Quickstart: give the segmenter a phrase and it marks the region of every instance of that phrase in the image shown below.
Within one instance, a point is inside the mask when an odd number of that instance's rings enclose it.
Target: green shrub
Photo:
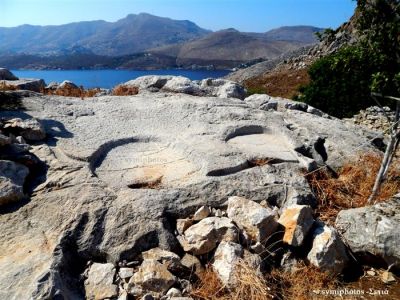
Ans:
[[[320,109],[336,117],[348,117],[353,115],[361,109],[375,104],[370,95],[370,87],[372,83],[372,77],[376,67],[374,62],[365,50],[358,46],[353,46],[340,49],[337,53],[326,56],[318,60],[310,67],[309,72],[311,81],[309,85],[300,89],[301,94],[297,99]]]
[[[348,117],[354,115],[359,110],[375,104],[370,92],[376,92],[384,95],[399,96],[400,92],[400,6],[397,0],[358,0],[358,4],[355,24],[358,30],[359,40],[357,44],[340,49],[334,54],[329,55],[318,60],[311,66],[309,73],[311,81],[309,85],[300,89],[301,95],[296,99],[305,102],[337,117]],[[392,102],[380,100],[383,105],[395,106]]]

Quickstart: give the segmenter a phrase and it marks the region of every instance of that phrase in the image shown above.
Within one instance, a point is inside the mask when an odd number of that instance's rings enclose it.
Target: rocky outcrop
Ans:
[[[240,85],[234,82],[222,79],[205,79],[199,82],[193,81],[187,78],[180,76],[143,76],[125,83],[120,86],[133,88],[134,87],[139,88],[140,93],[148,91],[151,92],[163,91],[173,93],[180,93],[192,95],[213,97],[226,98],[233,98],[244,99],[247,93],[245,89]]]
[[[0,68],[0,80],[4,80],[11,81],[18,80],[18,76],[17,78],[13,73],[8,70],[4,68]]]
[[[18,90],[26,90],[36,92],[41,92],[45,87],[46,86],[44,80],[40,79],[21,79],[23,78],[16,80],[3,80],[4,84]]]
[[[4,121],[3,131],[11,133],[16,136],[20,136],[25,139],[29,141],[40,141],[46,138],[46,133],[42,125],[39,121],[35,119],[31,119],[23,120],[19,118],[12,119]]]
[[[10,161],[0,160],[0,206],[23,199],[25,195],[23,188],[24,183],[26,178],[29,173],[28,168],[21,164]]]
[[[209,257],[222,241],[241,243],[242,230],[225,215],[229,196],[240,196],[258,203],[281,209],[294,204],[315,206],[315,199],[304,175],[304,157],[319,164],[337,167],[353,155],[355,149],[375,150],[370,141],[370,132],[335,119],[322,117],[302,111],[283,108],[277,111],[260,109],[236,98],[198,97],[183,94],[158,92],[125,97],[107,96],[82,100],[53,96],[32,96],[20,99],[25,111],[0,111],[0,118],[38,119],[46,131],[46,139],[39,143],[32,143],[30,153],[22,143],[14,146],[25,153],[8,152],[10,134],[3,132],[2,160],[18,161],[10,158],[10,153],[21,161],[31,154],[43,161],[45,168],[35,168],[37,181],[30,183],[29,200],[0,208],[0,269],[5,271],[0,273],[0,299],[33,299],[61,297],[68,299],[81,299],[85,297],[85,287],[78,274],[85,269],[88,261],[114,264],[116,269],[113,283],[124,288],[143,263],[142,252],[158,247],[169,252],[183,254],[176,232],[176,220],[190,218],[194,223],[180,233],[192,255],[206,252]],[[211,207],[211,215],[200,221],[193,221],[193,214],[202,206]],[[134,268],[133,276],[119,279],[120,268]],[[183,292],[189,285],[186,278],[179,278],[174,286]],[[179,277],[158,260],[154,265],[160,265],[175,277]],[[131,284],[128,292],[135,289]]]
[[[392,267],[400,268],[400,248],[398,247],[399,239],[398,229],[400,225],[400,194],[388,201],[376,204],[376,205],[353,209],[343,210],[338,214],[335,225],[353,253],[357,254],[361,260],[367,261],[374,260],[379,262],[383,262]]]

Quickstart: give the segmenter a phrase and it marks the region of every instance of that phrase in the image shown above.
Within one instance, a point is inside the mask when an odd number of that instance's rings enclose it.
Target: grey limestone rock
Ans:
[[[349,159],[361,144],[367,150],[373,150],[368,131],[347,125],[340,120],[323,118],[305,112],[292,110],[268,111],[253,107],[246,101],[232,98],[198,97],[176,93],[147,93],[124,97],[110,96],[90,98],[83,100],[54,96],[32,95],[21,99],[25,111],[0,111],[0,118],[40,119],[47,135],[46,142],[32,146],[31,150],[47,167],[38,173],[41,180],[34,187],[29,201],[17,209],[0,215],[0,254],[5,258],[0,261],[0,292],[0,299],[53,298],[57,295],[77,299],[85,293],[79,287],[73,266],[84,269],[86,261],[93,260],[116,264],[124,260],[132,261],[144,251],[157,247],[177,253],[180,246],[174,232],[176,219],[190,217],[201,205],[222,208],[229,197],[237,195],[258,202],[265,200],[271,205],[282,208],[293,203],[311,205],[315,200],[303,172],[297,153],[314,160],[324,156],[326,164],[336,166]],[[316,143],[318,136],[325,141]]]
[[[335,225],[338,230],[342,235],[346,244],[350,247],[351,251],[367,261],[372,257],[379,260],[383,260],[389,266],[400,268],[400,247],[399,249],[400,234],[398,229],[400,225],[400,193],[390,200],[370,206],[345,210],[343,210],[338,214]]]

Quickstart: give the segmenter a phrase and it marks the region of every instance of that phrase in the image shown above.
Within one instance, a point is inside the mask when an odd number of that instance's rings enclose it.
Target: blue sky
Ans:
[[[330,27],[335,28],[348,19],[353,13],[355,6],[355,1],[349,0],[107,0],[0,0],[0,26],[9,27],[23,24],[44,25],[53,25],[79,21],[100,20],[115,21],[124,17],[130,13],[148,12],[155,15],[169,17],[175,19],[188,19],[207,29],[216,30],[232,27],[242,31],[263,32],[276,27],[287,25],[312,25],[320,27]]]

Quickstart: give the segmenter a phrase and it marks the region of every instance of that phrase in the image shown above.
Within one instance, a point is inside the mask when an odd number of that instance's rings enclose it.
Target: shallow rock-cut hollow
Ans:
[[[243,135],[237,136],[231,139],[227,143],[239,149],[243,152],[256,157],[267,157],[271,159],[274,159],[287,162],[298,162],[297,158],[293,151],[293,148],[286,139],[286,138],[280,135],[276,135],[271,133],[266,133],[262,134],[255,134]]]
[[[104,159],[93,172],[103,181],[116,188],[128,187],[133,189],[148,188],[153,189],[178,187],[184,185],[192,180],[198,169],[193,163],[182,154],[166,145],[156,142],[138,142],[130,143],[114,148],[109,151]]]

